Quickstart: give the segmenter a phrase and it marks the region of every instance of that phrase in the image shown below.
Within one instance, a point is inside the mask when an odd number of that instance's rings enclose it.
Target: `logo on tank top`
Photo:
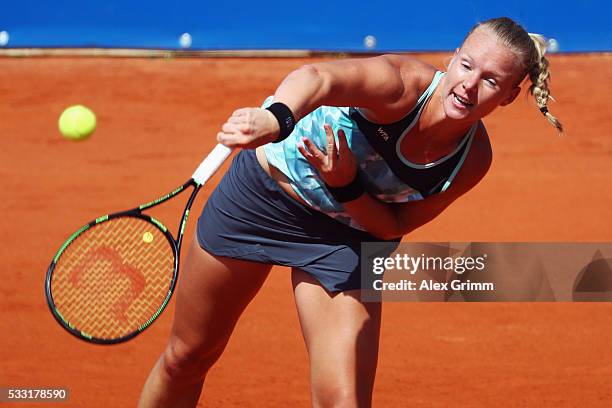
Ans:
[[[390,137],[386,131],[381,127],[380,126],[377,130],[378,135],[383,138],[384,141],[386,142],[389,138]]]

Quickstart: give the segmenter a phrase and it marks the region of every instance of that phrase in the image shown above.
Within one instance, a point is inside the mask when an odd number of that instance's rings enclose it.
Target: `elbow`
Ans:
[[[322,95],[329,95],[331,92],[333,80],[332,79],[331,74],[317,64],[306,64],[299,68],[296,72],[300,72],[300,73],[308,78],[310,82],[315,84],[321,96]]]
[[[306,79],[310,82],[318,82],[323,80],[323,76],[319,69],[317,69],[316,65],[312,64],[306,64],[293,71],[293,75],[299,76]]]

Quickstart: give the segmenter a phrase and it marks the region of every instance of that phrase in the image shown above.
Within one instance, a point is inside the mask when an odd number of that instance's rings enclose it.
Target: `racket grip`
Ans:
[[[201,163],[193,174],[192,177],[195,182],[202,185],[214,174],[231,153],[232,149],[218,143],[214,148]]]

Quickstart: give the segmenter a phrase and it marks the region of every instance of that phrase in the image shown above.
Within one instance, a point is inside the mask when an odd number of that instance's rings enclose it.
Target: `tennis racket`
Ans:
[[[178,275],[180,249],[189,212],[197,193],[231,153],[231,149],[218,144],[202,162],[189,180],[173,191],[155,200],[126,211],[103,216],[83,226],[70,236],[59,249],[48,268],[45,284],[45,292],[48,305],[54,317],[64,329],[83,340],[99,344],[113,344],[126,341],[136,336],[152,324],[166,307],[173,293]],[[182,215],[176,239],[160,221],[142,212],[175,197],[193,187]]]

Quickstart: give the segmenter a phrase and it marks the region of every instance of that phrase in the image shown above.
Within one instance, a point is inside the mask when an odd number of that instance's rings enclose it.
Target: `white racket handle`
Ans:
[[[202,185],[214,174],[231,153],[232,149],[218,143],[214,148],[201,163],[193,174],[192,177],[195,182]]]

